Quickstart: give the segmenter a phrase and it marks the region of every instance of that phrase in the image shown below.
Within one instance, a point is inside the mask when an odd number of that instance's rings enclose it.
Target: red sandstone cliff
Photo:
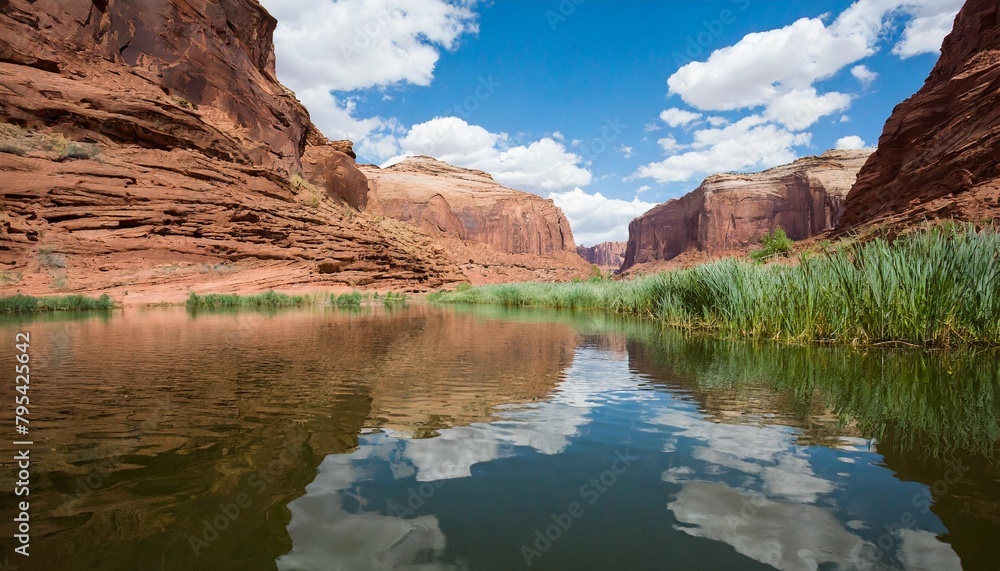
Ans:
[[[591,247],[579,246],[577,248],[578,254],[590,263],[605,269],[617,270],[622,266],[627,246],[627,242],[604,242]]]
[[[458,167],[426,156],[416,156],[384,169],[368,165],[360,167],[369,179],[371,210],[413,225],[434,237],[447,256],[456,261],[468,279],[475,283],[521,280],[559,280],[587,275],[590,266],[577,255],[570,225],[562,212],[551,200],[505,187],[497,183],[486,172]]]
[[[759,242],[761,235],[780,227],[794,240],[805,239],[834,227],[843,212],[845,197],[871,150],[830,151],[818,157],[807,157],[790,164],[751,174],[722,174],[710,176],[694,192],[659,205],[630,223],[628,244],[622,269],[627,270],[639,264],[669,260],[691,250],[711,254],[744,249]]]
[[[943,42],[942,55],[921,89],[913,96],[896,107],[886,123],[876,151],[861,171],[857,183],[848,195],[846,211],[837,229],[838,233],[871,224],[908,224],[934,218],[949,218],[977,222],[1000,216],[1000,7],[997,0],[968,0],[956,18],[954,30]]]
[[[462,279],[452,261],[432,251],[430,238],[410,227],[358,212],[367,204],[367,180],[355,166],[349,142],[328,142],[312,125],[304,107],[275,79],[272,34],[276,21],[254,0],[0,0],[0,273],[1,293],[108,292],[119,297],[142,290],[145,300],[181,299],[189,289],[261,290],[268,287],[359,286],[376,283],[385,287],[425,289]]]

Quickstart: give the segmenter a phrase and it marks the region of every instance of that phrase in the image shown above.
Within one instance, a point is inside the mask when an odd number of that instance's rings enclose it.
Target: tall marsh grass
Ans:
[[[730,258],[692,268],[628,280],[561,284],[530,283],[483,286],[459,292],[443,292],[431,296],[433,301],[581,309],[597,309],[651,316],[676,326],[712,330],[729,337],[744,337],[795,342],[817,341],[856,344],[906,344],[943,347],[968,344],[1000,344],[1000,235],[991,229],[936,227],[888,241],[881,238],[817,256],[802,255],[798,265],[758,265]]]
[[[245,295],[227,294],[208,294],[200,295],[192,292],[186,302],[186,306],[192,309],[245,307],[268,308],[301,306],[314,303],[308,296],[293,296],[272,291],[268,291],[260,294]]]
[[[378,294],[364,293],[355,290],[348,293],[314,293],[303,295],[291,295],[270,291],[259,294],[242,295],[232,294],[202,294],[190,293],[185,305],[191,309],[246,308],[270,308],[316,306],[333,306],[341,308],[356,308],[379,301]],[[381,299],[384,306],[405,302],[407,298],[405,294],[389,292]]]
[[[106,293],[97,298],[88,297],[81,295],[52,296],[48,297],[37,297],[19,294],[12,296],[0,297],[0,313],[24,313],[35,312],[68,311],[107,310],[114,309],[114,303]]]

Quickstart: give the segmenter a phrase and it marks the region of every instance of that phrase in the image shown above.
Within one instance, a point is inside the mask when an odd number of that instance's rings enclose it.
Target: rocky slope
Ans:
[[[552,201],[533,194],[507,188],[497,183],[485,172],[458,167],[426,156],[411,157],[384,169],[369,165],[360,166],[369,180],[369,209],[415,226],[435,238],[440,251],[457,263],[467,278],[475,284],[529,279],[536,280],[567,279],[586,275],[590,266],[577,255],[570,226],[562,212]]]
[[[624,260],[625,253],[627,246],[627,242],[604,242],[591,247],[578,246],[577,249],[578,254],[591,264],[595,264],[604,269],[614,270],[618,270],[621,266]]]
[[[189,289],[259,290],[266,287],[359,286],[376,283],[386,287],[425,289],[462,279],[450,260],[434,253],[427,236],[411,228],[357,212],[367,202],[367,181],[354,164],[349,142],[329,142],[313,127],[303,106],[275,79],[272,35],[276,22],[255,0],[191,1],[89,0],[47,1],[3,0],[0,15],[0,124],[0,292],[108,292],[118,297],[141,290],[143,301],[181,299]]]
[[[941,57],[922,88],[913,96],[896,107],[886,123],[876,152],[861,171],[857,183],[847,198],[847,208],[837,230],[840,234],[866,225],[907,224],[935,218],[954,218],[977,223],[1000,216],[1000,9],[996,0],[968,0],[956,19],[953,32],[944,40]]]
[[[809,157],[758,173],[746,174],[720,174],[709,177],[693,192],[660,205],[632,221],[629,228],[629,239],[622,270],[631,269],[637,265],[670,260],[687,252],[711,255],[741,250],[758,243],[763,234],[780,227],[793,239],[800,240],[833,228],[843,213],[845,198],[871,150],[830,151],[818,157]]]

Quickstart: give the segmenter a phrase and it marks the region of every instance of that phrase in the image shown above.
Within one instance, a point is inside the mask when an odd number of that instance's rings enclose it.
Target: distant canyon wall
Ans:
[[[627,242],[604,242],[591,247],[578,246],[577,249],[578,254],[590,263],[605,269],[609,269],[618,270],[622,265],[624,259],[627,246]]]
[[[742,174],[720,174],[709,177],[693,192],[660,205],[632,221],[629,227],[629,239],[622,268],[626,270],[640,264],[670,260],[693,249],[708,254],[743,249],[759,242],[762,235],[780,227],[794,240],[805,239],[833,228],[845,210],[845,199],[861,168],[873,150],[837,150],[815,157],[809,157],[758,173]]]
[[[488,245],[500,252],[516,254],[546,255],[575,249],[571,228],[561,210],[550,200],[502,186],[485,172],[458,167],[426,156],[410,157],[384,170],[367,165],[362,167],[370,181],[370,194],[384,214],[412,224],[430,233],[442,233]]]
[[[410,224],[439,239],[439,243],[474,282],[520,279],[566,279],[585,275],[590,266],[577,254],[569,221],[551,199],[501,186],[486,172],[456,166],[425,156],[411,157],[384,169],[369,165],[361,167],[369,182],[369,197],[371,210]]]

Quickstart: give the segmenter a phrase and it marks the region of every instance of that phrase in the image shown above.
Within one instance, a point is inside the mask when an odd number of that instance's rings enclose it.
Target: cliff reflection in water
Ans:
[[[414,303],[406,308],[186,314],[176,310],[132,311],[100,319],[32,321],[34,390],[32,424],[39,447],[32,492],[38,550],[27,569],[384,569],[410,566],[428,569],[508,569],[525,567],[523,550],[574,500],[585,512],[531,567],[558,569],[691,567],[804,569],[885,567],[909,569],[989,568],[1000,556],[991,539],[1000,535],[997,451],[1000,388],[993,352],[937,353],[742,344],[681,335],[649,322],[595,314],[482,308],[435,308]],[[638,459],[591,505],[580,487],[605,472],[619,452]],[[13,509],[14,497],[7,493],[0,508]]]
[[[28,568],[115,569],[271,569],[277,556],[289,550],[287,505],[314,476],[323,457],[356,449],[361,430],[384,426],[402,434],[433,435],[438,428],[488,419],[495,406],[544,398],[572,359],[577,335],[564,325],[496,323],[486,329],[477,318],[415,307],[399,310],[256,312],[201,312],[192,316],[181,309],[134,311],[94,319],[29,321],[33,350],[32,427],[41,445],[32,490],[38,537],[44,537]],[[205,527],[243,492],[254,502],[203,547],[190,539],[203,539]],[[0,444],[4,459],[13,457],[9,440]],[[4,461],[3,480],[11,478],[11,462]],[[3,508],[15,506],[14,496],[3,496]],[[9,355],[1,356],[0,366],[13,368]],[[13,401],[9,386],[1,394]]]

